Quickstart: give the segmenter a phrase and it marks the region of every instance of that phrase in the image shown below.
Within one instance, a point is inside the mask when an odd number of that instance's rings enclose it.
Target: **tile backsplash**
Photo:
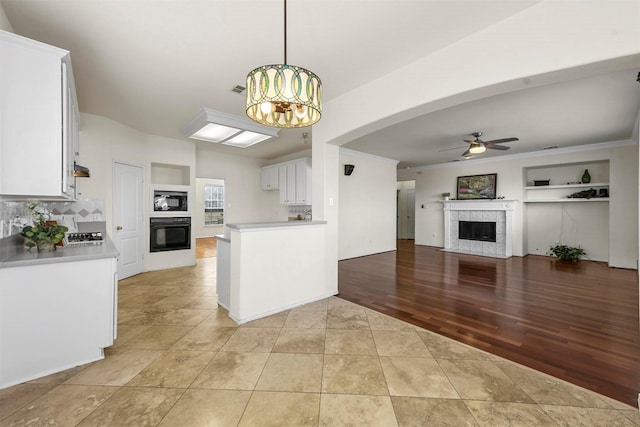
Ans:
[[[26,225],[30,214],[29,210],[24,202],[12,202],[0,201],[0,239],[6,237],[19,233],[24,225]]]
[[[80,199],[74,202],[50,202],[47,206],[53,215],[52,219],[56,219],[55,216],[72,216],[75,222],[106,221],[105,210],[105,201],[102,199]]]
[[[56,220],[60,223],[66,225],[72,230],[76,228],[76,224],[80,222],[85,222],[106,221],[105,208],[105,201],[102,199],[80,199],[73,202],[40,202],[40,204],[51,212],[51,220]],[[32,223],[31,213],[27,207],[28,202],[0,201],[0,239],[20,233],[24,226]]]
[[[311,214],[311,210],[312,206],[292,206],[294,207],[289,207],[288,212],[288,216],[289,220],[303,219],[305,218],[305,214],[307,213]]]

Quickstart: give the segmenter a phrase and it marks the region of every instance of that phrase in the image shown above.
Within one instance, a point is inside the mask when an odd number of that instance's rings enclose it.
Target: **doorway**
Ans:
[[[415,180],[397,182],[397,239],[415,239]]]
[[[196,241],[196,259],[215,257],[217,254],[217,241],[214,236],[224,234],[225,212],[225,184],[223,179],[205,178],[196,178],[195,210],[194,217],[194,226]]]
[[[119,252],[118,263],[118,274],[120,280],[143,272],[143,238],[144,234],[143,225],[143,171],[142,167],[122,163],[114,162],[113,171],[113,230],[112,234],[114,242]]]

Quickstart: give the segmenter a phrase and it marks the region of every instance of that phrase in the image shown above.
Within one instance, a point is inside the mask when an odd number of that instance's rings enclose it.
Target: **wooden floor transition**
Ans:
[[[443,252],[437,248],[415,245],[413,241],[399,240],[398,250],[339,262],[339,297],[419,326],[557,377],[636,407],[640,383],[640,352],[638,276],[635,270],[609,268],[605,263],[584,261],[574,264],[559,263],[553,258],[532,255],[507,259],[499,259]]]
[[[216,238],[213,237],[209,238],[196,238],[196,259],[215,257],[217,254],[217,242]]]

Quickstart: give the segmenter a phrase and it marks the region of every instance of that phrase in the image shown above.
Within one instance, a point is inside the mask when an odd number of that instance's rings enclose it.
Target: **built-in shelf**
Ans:
[[[526,190],[540,190],[557,189],[580,188],[607,187],[610,185],[607,183],[592,183],[584,184],[574,184],[556,185],[534,186],[528,186],[523,188]]]
[[[543,255],[553,240],[585,248],[590,258],[607,261],[610,238],[610,206],[611,190],[616,191],[611,182],[609,158],[568,163],[548,164],[527,167],[523,168],[522,204],[523,208],[523,253]],[[587,169],[590,176],[589,183],[581,182]],[[574,197],[579,195],[590,195],[590,198]],[[551,185],[534,185],[547,183]]]
[[[609,164],[608,160],[597,161],[568,164],[549,165],[529,167],[523,170],[523,178],[529,185],[524,187],[523,203],[550,203],[605,202],[609,201]],[[594,188],[598,196],[602,194],[607,197],[577,198],[569,198],[568,196]],[[593,182],[585,183],[580,182],[586,169],[590,169],[590,174],[593,178]],[[530,185],[539,180],[548,182],[552,185]]]
[[[158,163],[151,163],[150,174],[151,172],[151,184],[161,184],[181,186],[190,186],[190,167],[185,165],[164,164]]]
[[[587,202],[608,202],[609,198],[604,197],[600,198],[596,197],[597,198],[592,198],[588,199],[584,198],[575,198],[553,199],[540,199],[524,200],[523,203],[564,203]]]

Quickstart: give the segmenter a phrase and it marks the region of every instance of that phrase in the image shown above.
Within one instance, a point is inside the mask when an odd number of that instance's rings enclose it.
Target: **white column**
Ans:
[[[512,240],[513,240],[512,234],[513,207],[511,207],[511,210],[505,210],[505,257],[511,257],[513,252],[513,244]]]
[[[444,213],[444,249],[451,249],[451,212],[449,206],[445,202]]]
[[[313,219],[327,221],[325,229],[325,240],[326,289],[327,294],[338,290],[338,272],[339,224],[338,198],[339,186],[339,146],[326,144],[326,127],[322,125],[327,122],[321,121],[314,127],[313,134],[312,157],[312,175],[313,179],[312,196],[312,205]]]

